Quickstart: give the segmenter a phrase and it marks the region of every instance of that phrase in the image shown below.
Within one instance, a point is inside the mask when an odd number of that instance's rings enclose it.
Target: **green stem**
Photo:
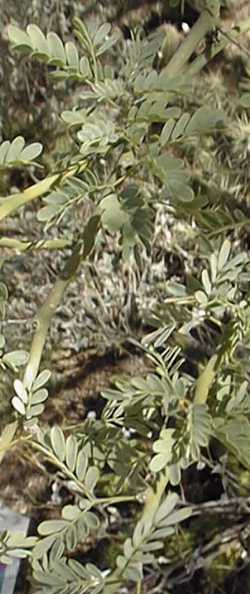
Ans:
[[[0,240],[0,247],[2,247],[16,250],[20,252],[31,250],[35,250],[36,251],[45,249],[49,251],[54,250],[59,250],[69,246],[71,242],[69,240],[63,239],[42,240],[36,241],[24,241],[6,237],[2,237]]]
[[[0,206],[0,221],[7,216],[12,212],[19,208],[23,205],[41,196],[45,193],[49,191],[59,178],[61,175],[57,174],[48,177],[41,181],[28,188],[22,192],[15,194],[5,198]]]
[[[238,229],[245,226],[250,225],[250,219],[248,218],[246,219],[245,219],[236,223],[227,224],[213,231],[208,234],[208,239],[210,239],[212,237],[222,233],[226,231],[237,229]]]
[[[92,61],[93,68],[94,82],[97,82],[98,80],[98,70],[96,58],[95,54],[95,50],[92,44],[91,45],[90,50]]]
[[[214,26],[217,21],[217,17],[211,14],[205,9],[200,15],[196,22],[193,26],[188,35],[181,44],[163,71],[168,78],[174,77],[180,73],[190,58],[199,43]]]
[[[154,488],[150,487],[149,488],[146,494],[146,498],[142,516],[141,519],[143,522],[143,518],[147,519],[147,522],[150,522],[149,518],[153,520],[153,518],[160,504],[161,499],[164,492],[169,481],[169,475],[167,469],[161,473],[157,482]]]
[[[145,519],[145,526],[149,526],[153,523],[154,517],[156,512],[159,507],[161,500],[163,494],[169,481],[168,471],[166,470],[160,474],[159,478],[156,483],[155,487],[149,487],[146,493],[145,502],[143,511],[140,522],[143,524]],[[128,566],[130,562],[130,558],[128,558],[125,566],[120,569],[115,569],[111,575],[107,580],[107,583],[112,583],[117,579],[121,582],[122,577]],[[104,590],[104,594],[108,594],[108,590]]]
[[[54,187],[57,182],[60,183],[64,182],[68,178],[73,176],[80,171],[86,168],[86,162],[79,164],[54,175],[50,176],[28,188],[22,192],[15,194],[11,195],[8,197],[0,199],[1,202],[0,207],[0,220],[1,220],[21,207],[41,196],[49,191]]]
[[[192,305],[196,300],[194,296],[189,296],[187,297],[180,298],[176,297],[166,297],[165,303],[170,304],[175,304],[177,301],[178,305]]]
[[[40,309],[37,319],[37,328],[33,338],[28,362],[25,370],[23,382],[29,391],[38,373],[41,359],[47,335],[51,320],[61,300],[65,290],[75,273],[80,263],[80,256],[79,252],[75,251],[66,263],[64,270],[52,289],[45,302]]]
[[[221,42],[214,45],[211,49],[209,56],[205,53],[197,57],[188,68],[186,74],[189,79],[197,75],[202,68],[211,60],[222,51],[231,43],[233,44],[236,39],[241,35],[245,33],[250,30],[250,18],[249,18],[242,22],[241,22],[230,30],[230,35],[226,36]]]
[[[210,389],[214,381],[216,374],[216,367],[218,360],[218,354],[214,354],[209,360],[205,367],[200,374],[196,382],[194,397],[193,401],[195,405],[202,405],[206,404],[209,395]]]
[[[123,495],[119,496],[99,498],[96,499],[93,504],[96,505],[114,505],[119,503],[137,501],[138,503],[138,497],[136,496],[128,496],[126,495],[122,496]]]

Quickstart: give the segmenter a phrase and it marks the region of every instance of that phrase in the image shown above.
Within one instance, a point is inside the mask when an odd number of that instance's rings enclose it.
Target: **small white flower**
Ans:
[[[164,556],[159,556],[158,559],[158,563],[161,564],[165,564],[169,563],[169,559],[168,559]]]
[[[111,573],[111,569],[108,568],[108,569],[102,571],[101,573],[103,577],[106,577],[107,576]]]
[[[55,504],[59,504],[63,501],[62,500],[59,494],[59,488],[60,488],[57,482],[55,481],[54,481],[51,486],[52,493],[51,497],[51,501]]]
[[[130,438],[131,434],[131,430],[129,429],[125,429],[127,428],[123,427],[122,430],[124,436],[128,438]]]
[[[190,28],[188,24],[189,23],[183,22],[181,26],[182,26],[182,30],[185,35],[187,35],[189,33],[190,29]]]

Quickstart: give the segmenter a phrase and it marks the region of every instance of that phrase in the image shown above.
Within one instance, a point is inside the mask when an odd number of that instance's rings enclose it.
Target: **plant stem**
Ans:
[[[16,250],[20,252],[31,250],[39,251],[40,250],[59,250],[69,246],[71,242],[69,240],[63,239],[40,240],[36,241],[24,241],[6,237],[2,237],[0,240],[0,247],[2,247]]]
[[[202,405],[206,404],[209,395],[210,389],[214,381],[216,374],[216,366],[218,362],[218,354],[214,354],[209,360],[205,367],[200,374],[196,382],[195,392],[193,401],[195,405]]]
[[[161,72],[170,78],[174,77],[180,73],[183,69],[199,43],[214,26],[217,21],[217,17],[211,14],[205,9],[200,15],[196,22],[193,26],[188,35],[181,44],[167,65]]]
[[[41,196],[45,193],[49,191],[59,178],[60,177],[59,173],[54,175],[50,176],[28,188],[22,192],[12,195],[6,198],[3,202],[0,207],[0,221],[7,216],[12,212],[20,207],[25,204]]]
[[[208,234],[208,239],[210,239],[212,237],[222,233],[226,231],[237,229],[241,228],[242,227],[250,225],[250,219],[248,218],[246,219],[245,219],[236,223],[232,223],[234,222],[225,225],[213,231]]]
[[[136,496],[121,495],[121,496],[98,498],[94,501],[94,505],[101,505],[99,504],[106,505],[110,505],[108,504],[114,505],[119,503],[137,501],[138,503],[138,497]]]
[[[223,51],[230,42],[233,43],[240,35],[245,33],[250,30],[250,17],[237,25],[230,30],[230,35],[226,36],[220,43],[213,44],[215,45],[211,47],[210,55],[209,56],[204,53],[196,58],[190,65],[187,70],[186,74],[189,79],[197,75],[202,68],[211,60],[222,51]]]
[[[8,197],[0,199],[2,202],[0,205],[0,220],[4,219],[4,218],[29,202],[39,198],[53,188],[57,182],[60,183],[66,181],[66,179],[71,177],[81,170],[81,171],[86,168],[86,162],[82,163],[82,164],[74,166],[69,169],[66,169],[62,172],[49,176],[43,180],[29,187],[22,192],[15,194],[11,195]]]
[[[28,362],[25,370],[23,382],[26,388],[30,389],[38,373],[43,350],[51,320],[62,298],[64,291],[78,268],[80,261],[80,254],[76,252],[73,252],[66,264],[61,275],[57,280],[46,300],[40,309],[37,319],[37,328],[33,338]]]
[[[146,497],[145,503],[141,519],[143,522],[143,518],[147,519],[147,522],[149,522],[149,518],[153,520],[153,518],[160,504],[161,499],[169,480],[168,470],[166,470],[161,473],[159,478],[154,488],[150,487],[147,492]]]
[[[95,50],[92,44],[91,42],[91,44],[90,50],[92,61],[93,70],[94,78],[94,82],[97,82],[98,80],[98,71],[96,58],[95,54]]]

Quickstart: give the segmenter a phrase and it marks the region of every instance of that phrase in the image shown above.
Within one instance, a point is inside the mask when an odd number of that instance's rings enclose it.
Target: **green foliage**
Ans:
[[[33,143],[29,145],[25,146],[25,139],[21,136],[17,136],[12,142],[8,141],[4,141],[0,146],[0,168],[6,169],[10,167],[22,166],[27,165],[34,161],[41,153],[43,149],[41,143]]]
[[[81,507],[70,505],[65,506],[62,510],[62,520],[50,520],[42,522],[38,528],[38,532],[41,537],[45,537],[36,544],[32,555],[37,559],[42,558],[44,554],[51,548],[62,544],[66,547],[67,551],[74,551],[79,543],[83,542],[88,537],[90,532],[99,528],[99,522],[97,516],[87,509],[86,503],[84,508],[84,503],[81,501]]]
[[[250,93],[244,93],[241,98],[240,101],[240,105],[244,108],[250,108]]]
[[[13,49],[48,66],[53,81],[68,88],[69,81],[81,82],[80,93],[75,92],[73,109],[63,109],[61,116],[68,144],[64,153],[56,156],[52,175],[1,201],[1,220],[32,201],[38,221],[38,239],[24,242],[26,247],[62,249],[65,260],[54,286],[38,312],[37,323],[29,355],[21,350],[7,352],[4,325],[9,296],[4,283],[0,285],[1,336],[0,366],[15,374],[10,397],[15,420],[4,428],[0,438],[0,459],[16,443],[25,441],[26,447],[53,466],[55,478],[70,493],[70,501],[62,504],[58,517],[43,520],[38,527],[39,540],[22,539],[3,533],[0,542],[3,562],[10,557],[32,555],[32,567],[38,593],[67,594],[121,592],[124,584],[134,582],[139,593],[149,567],[160,571],[159,553],[170,543],[178,524],[192,516],[192,508],[185,506],[171,489],[171,485],[181,492],[183,477],[188,468],[214,467],[209,450],[212,439],[216,438],[243,465],[249,468],[249,406],[247,353],[249,348],[249,259],[247,249],[225,235],[228,230],[242,228],[249,217],[246,200],[238,200],[229,191],[224,197],[219,168],[210,184],[206,167],[217,157],[217,146],[231,130],[233,116],[224,112],[221,106],[201,104],[194,96],[189,71],[208,59],[206,50],[190,64],[183,56],[187,41],[192,54],[200,40],[217,24],[218,1],[197,6],[202,14],[171,62],[160,72],[153,66],[163,39],[136,34],[128,44],[112,33],[112,26],[94,19],[84,22],[76,18],[73,24],[76,41],[65,41],[55,32],[44,33],[36,24],[28,25],[25,31],[10,24],[8,34]],[[98,263],[100,251],[108,254],[110,243],[116,241],[116,258],[123,258],[143,285],[143,256],[153,253],[157,217],[161,208],[169,228],[175,223],[193,232],[194,242],[187,257],[179,236],[178,242],[186,273],[165,276],[161,292],[156,282],[154,300],[144,317],[151,330],[138,344],[149,360],[150,370],[142,376],[114,378],[113,385],[103,390],[103,408],[97,419],[85,418],[79,426],[44,426],[43,415],[51,386],[51,371],[40,367],[51,319],[71,281],[77,277],[81,265],[85,264],[84,275],[93,260]],[[78,548],[111,533],[108,519],[112,507],[117,510],[120,503],[127,503],[130,515],[141,505],[139,516],[121,542],[120,553],[107,571],[100,571],[98,564],[80,563],[74,558]],[[12,142],[4,141],[0,147],[0,168],[7,169],[33,164],[43,148],[39,142],[26,146],[23,136],[17,136]],[[247,92],[238,103],[237,109],[249,108]],[[3,245],[16,249],[16,240],[3,238]],[[42,208],[35,210],[35,200],[42,198]],[[116,261],[110,273],[116,282]],[[203,158],[204,162],[196,175],[195,167]],[[18,367],[27,364],[22,377]],[[188,366],[190,350],[194,367]],[[112,49],[117,41],[117,55]]]
[[[73,559],[68,560],[62,556],[62,550],[56,546],[51,552],[49,557],[40,562],[36,560],[33,563],[34,577],[40,588],[39,592],[56,594],[69,592],[78,594],[90,591],[97,594],[103,590],[104,584],[104,580],[101,571],[94,565],[88,562],[84,567],[79,562]]]
[[[0,436],[0,462],[1,462],[6,452],[10,448],[17,429],[18,423],[17,421],[12,422],[14,423],[10,423],[5,426]]]
[[[142,577],[142,568],[144,564],[150,565],[155,562],[154,552],[162,548],[163,544],[162,540],[174,533],[174,526],[189,517],[191,513],[191,508],[178,509],[176,512],[175,507],[178,500],[178,496],[174,492],[166,497],[157,510],[153,517],[149,516],[140,520],[135,527],[132,537],[127,539],[124,543],[123,550],[123,555],[119,555],[116,562],[119,572],[124,574],[124,577],[134,582],[138,582]]]
[[[35,418],[42,414],[45,405],[43,403],[47,400],[48,396],[48,390],[44,386],[49,379],[50,375],[50,370],[43,370],[38,376],[28,391],[28,389],[24,385],[19,378],[14,381],[14,387],[15,395],[12,399],[12,404],[15,410],[23,416],[28,420]]]
[[[34,537],[24,537],[22,533],[11,533],[6,531],[1,533],[0,534],[0,562],[6,565],[10,564],[14,558],[24,558],[31,553],[30,549],[35,545],[37,539]]]
[[[218,111],[217,113],[205,107],[201,107],[191,116],[187,113],[183,113],[176,123],[174,118],[170,118],[164,126],[161,133],[160,140],[163,147],[170,142],[180,141],[180,140],[196,134],[205,134],[216,129],[217,127],[221,127],[224,118],[223,113]]]
[[[64,45],[58,34],[50,30],[46,37],[38,26],[34,24],[28,25],[26,32],[22,31],[16,26],[10,25],[8,29],[9,37],[13,45],[14,49],[19,49],[35,58],[45,62],[50,66],[56,66],[56,70],[51,74],[58,79],[62,77],[65,78],[80,80],[90,79],[96,75],[96,59],[109,49],[110,49],[115,42],[115,37],[109,36],[111,25],[107,23],[98,28],[98,22],[94,20],[89,22],[86,27],[77,17],[75,20],[75,33],[81,45],[86,52],[86,56],[80,57],[78,49],[71,40]]]

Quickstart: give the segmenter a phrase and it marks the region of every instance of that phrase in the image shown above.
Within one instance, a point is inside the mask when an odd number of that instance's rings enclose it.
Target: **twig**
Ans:
[[[185,73],[188,79],[193,77],[210,61],[217,55],[224,50],[229,43],[233,43],[240,35],[245,33],[250,30],[250,17],[244,21],[240,22],[237,26],[233,27],[230,32],[230,42],[229,39],[229,34],[219,43],[214,44],[211,49],[209,57],[205,52],[194,60],[187,69],[186,73]]]
[[[57,280],[46,300],[40,309],[37,319],[37,328],[32,342],[29,359],[25,370],[23,383],[29,390],[38,374],[41,359],[47,335],[51,320],[61,300],[65,290],[72,279],[80,263],[81,259],[80,253],[78,249],[76,249],[67,261],[64,270]]]
[[[71,242],[69,240],[63,239],[40,240],[36,241],[28,241],[18,240],[14,238],[2,237],[0,240],[0,246],[5,248],[14,249],[20,252],[31,250],[39,251],[44,249],[49,251],[54,250],[59,250],[69,246]]]
[[[0,220],[1,220],[21,207],[34,200],[40,197],[54,188],[56,184],[66,180],[86,168],[86,161],[84,161],[63,171],[47,177],[41,181],[29,187],[22,192],[17,193],[9,196],[1,200],[0,209]]]
[[[188,504],[192,505],[193,513],[199,515],[203,515],[204,513],[215,514],[227,515],[242,516],[250,515],[250,497],[236,497],[229,499],[223,499],[216,501],[211,501],[200,504]]]
[[[249,536],[250,530],[249,526],[243,523],[236,525],[232,528],[227,529],[217,535],[209,542],[196,548],[188,557],[167,568],[160,568],[160,573],[165,575],[168,587],[187,582],[191,580],[196,572],[198,570],[212,562],[213,559],[221,553],[221,546],[232,542],[236,539],[241,541]],[[178,575],[174,576],[174,572],[178,572]]]
[[[210,14],[210,12],[205,9],[200,15],[196,22],[193,26],[188,35],[181,44],[167,65],[162,71],[166,76],[173,77],[177,76],[183,68],[187,63],[193,53],[200,42],[205,37],[207,33],[213,29],[217,22],[217,15]]]

